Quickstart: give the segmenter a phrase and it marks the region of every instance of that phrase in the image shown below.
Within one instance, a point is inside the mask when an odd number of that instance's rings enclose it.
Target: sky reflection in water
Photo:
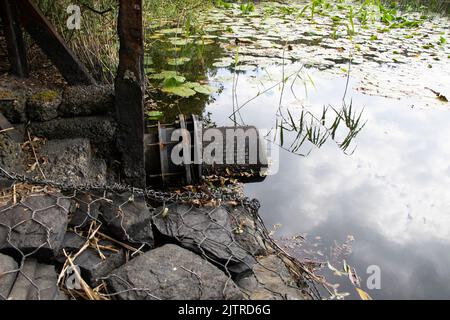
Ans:
[[[448,210],[450,206],[450,165],[448,161],[450,152],[450,114],[445,103],[429,106],[417,100],[399,100],[368,96],[352,90],[354,84],[351,80],[346,101],[352,100],[356,110],[364,110],[363,118],[368,123],[356,139],[357,148],[352,156],[345,155],[333,141],[329,141],[319,150],[314,150],[308,157],[300,157],[280,150],[280,172],[268,178],[264,183],[246,185],[247,194],[260,200],[262,204],[261,214],[268,226],[278,223],[283,224],[277,236],[288,236],[306,233],[310,236],[320,236],[325,247],[330,247],[335,240],[342,243],[350,235],[354,235],[353,252],[349,258],[350,265],[354,266],[362,279],[362,287],[365,291],[366,269],[369,265],[379,265],[382,271],[381,290],[367,290],[373,298],[450,298],[450,216]],[[306,95],[302,84],[296,85],[296,95],[302,97],[303,101],[295,100],[290,90],[286,90],[283,104],[296,109],[302,104],[319,113],[324,105],[340,106],[346,83],[345,77],[326,79],[320,74],[311,72],[316,89],[310,84]],[[240,113],[246,123],[269,129],[275,126],[275,116],[280,95],[280,89],[275,89],[249,103]],[[225,89],[205,111],[212,112],[212,120],[219,125],[230,125],[232,93],[230,79],[232,75],[227,71],[220,71],[214,78],[225,84]],[[240,105],[258,93],[257,87],[262,73],[249,73],[238,77],[237,94]],[[340,291],[355,293],[354,289],[341,279]],[[275,67],[268,72],[275,77],[281,68]],[[441,74],[439,81],[446,83]],[[340,280],[334,277],[331,282]]]

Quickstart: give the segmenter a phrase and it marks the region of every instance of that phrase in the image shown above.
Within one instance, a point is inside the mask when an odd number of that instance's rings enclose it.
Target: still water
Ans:
[[[268,227],[276,225],[275,237],[296,257],[325,263],[324,274],[329,282],[339,284],[338,292],[348,292],[351,298],[359,299],[351,282],[344,276],[337,276],[327,268],[326,262],[340,270],[345,262],[354,268],[361,279],[361,286],[373,299],[450,298],[450,105],[438,99],[430,89],[450,97],[450,46],[443,40],[448,34],[449,19],[445,17],[428,17],[415,28],[393,28],[386,32],[378,32],[386,26],[377,18],[365,26],[357,24],[354,36],[349,36],[344,24],[336,25],[345,10],[333,4],[334,20],[327,14],[310,17],[288,13],[302,8],[271,3],[258,5],[255,12],[248,16],[237,10],[212,10],[199,21],[193,31],[155,23],[149,27],[146,70],[154,86],[152,97],[164,113],[165,121],[171,121],[178,113],[201,114],[219,126],[250,125],[276,133],[272,146],[279,149],[277,173],[268,177],[263,183],[245,185],[246,195],[259,199],[262,205],[260,213]],[[289,122],[299,123],[303,115],[312,128],[320,128],[318,142],[306,144],[294,154],[289,146],[296,140],[297,132],[281,129],[289,126]],[[371,290],[367,285],[367,269],[374,266],[381,270],[380,288]],[[340,124],[333,137],[321,138],[338,114],[343,115],[347,111],[349,122]],[[212,95],[197,94],[190,89],[206,84],[215,87],[218,91]],[[182,95],[196,94],[186,99],[167,95],[168,89]],[[350,146],[343,148],[342,144],[351,132]],[[421,14],[411,13],[407,18],[415,22]],[[359,122],[353,130],[347,130],[358,118]]]
[[[317,260],[326,261],[331,257],[327,251],[333,247],[335,242],[342,243],[350,236],[355,238],[347,262],[355,268],[362,280],[362,286],[374,299],[409,298],[450,298],[450,198],[449,194],[450,186],[450,113],[447,106],[430,107],[411,99],[390,99],[365,95],[353,90],[353,84],[350,80],[346,99],[352,99],[355,108],[364,109],[362,117],[368,122],[356,138],[356,149],[348,156],[332,141],[328,141],[319,149],[315,149],[304,158],[280,149],[279,173],[267,178],[265,182],[246,186],[247,194],[260,200],[262,204],[261,214],[267,225],[282,224],[276,235],[280,237],[288,237],[299,234],[307,234],[307,239],[320,239],[316,247],[322,248],[322,256],[317,256]],[[306,99],[311,107],[320,109],[324,105],[339,105],[347,83],[345,76],[322,80],[317,72],[313,74],[315,89],[308,90]],[[257,98],[240,111],[246,123],[269,129],[273,127],[280,95],[279,89]],[[230,125],[229,116],[232,110],[232,87],[230,84],[205,110],[212,113],[212,120],[221,125]],[[246,101],[256,93],[252,75],[240,76],[237,92],[239,98]],[[381,268],[381,290],[367,290],[365,282],[368,276],[366,270],[371,264]],[[342,284],[338,290],[351,293],[356,298],[354,290],[348,280],[335,277],[330,274],[330,281]],[[228,77],[226,70],[217,78]]]

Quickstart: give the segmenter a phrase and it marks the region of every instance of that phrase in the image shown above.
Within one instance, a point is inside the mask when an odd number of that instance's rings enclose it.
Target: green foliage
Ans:
[[[208,95],[214,94],[215,89],[207,85],[203,85],[197,82],[186,82],[186,78],[175,71],[162,71],[161,73],[150,75],[148,79],[157,80],[161,81],[159,87],[162,92],[181,97],[186,98],[193,96],[197,93]]]
[[[215,0],[214,3],[215,6],[219,8],[227,9],[231,9],[233,7],[232,3],[226,2],[222,0]]]
[[[243,14],[245,15],[254,12],[255,8],[253,1],[248,3],[244,3],[240,5],[240,9],[242,13]]]

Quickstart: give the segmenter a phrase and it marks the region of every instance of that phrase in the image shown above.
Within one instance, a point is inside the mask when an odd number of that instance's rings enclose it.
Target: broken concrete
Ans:
[[[0,208],[0,250],[10,252],[15,255],[30,254],[37,255],[42,259],[47,259],[56,255],[61,247],[62,242],[67,228],[68,218],[69,201],[61,195],[57,194],[50,195],[46,194],[40,194],[28,197],[13,205],[8,205]]]
[[[238,300],[243,298],[242,294],[233,282],[226,274],[201,257],[187,250],[175,245],[165,245],[165,246],[152,250],[132,260],[109,275],[107,281],[110,291],[119,293],[117,298],[127,300],[151,300],[155,299],[172,300],[206,300],[227,299]]]
[[[213,208],[197,208],[192,206],[180,205],[172,205],[168,207],[168,212],[164,214],[158,214],[154,216],[153,221],[155,227],[160,234],[177,242],[182,246],[200,254],[201,254],[217,265],[224,267],[229,271],[235,274],[241,274],[250,271],[255,262],[255,258],[241,247],[236,241],[234,237],[234,233],[230,224],[228,213],[223,207]],[[164,208],[159,208],[155,212],[164,212]]]

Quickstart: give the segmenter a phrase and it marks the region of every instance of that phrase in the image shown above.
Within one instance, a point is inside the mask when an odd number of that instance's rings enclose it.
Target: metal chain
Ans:
[[[65,190],[93,191],[114,192],[121,193],[128,192],[135,194],[142,195],[149,199],[159,202],[187,202],[195,200],[205,201],[210,200],[235,201],[255,212],[259,211],[260,205],[258,199],[251,199],[235,192],[231,193],[225,193],[219,188],[211,189],[207,192],[194,192],[190,191],[180,192],[174,192],[157,190],[148,188],[142,189],[119,183],[109,184],[100,184],[96,183],[86,184],[76,184],[56,182],[52,180],[31,178],[24,175],[13,172],[9,172],[0,166],[0,176],[13,181],[35,185],[49,186],[56,189]]]

